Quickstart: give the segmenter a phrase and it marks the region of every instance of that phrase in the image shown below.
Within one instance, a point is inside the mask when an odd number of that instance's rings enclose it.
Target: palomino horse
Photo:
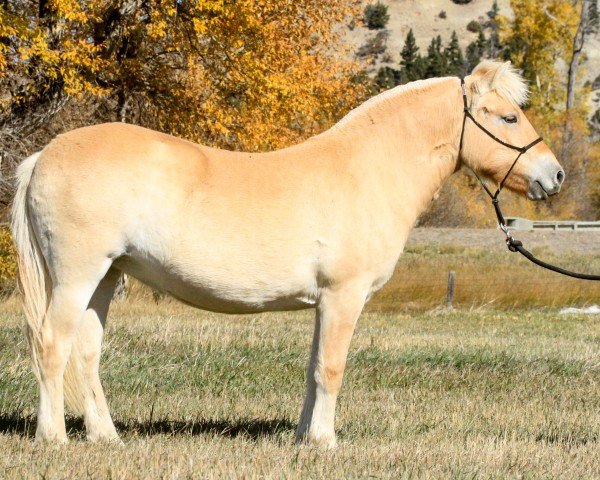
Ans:
[[[12,222],[33,363],[40,385],[37,439],[65,441],[64,400],[84,418],[89,440],[118,439],[98,375],[102,336],[111,297],[120,272],[124,272],[187,303],[206,310],[234,314],[316,308],[316,321],[307,377],[306,397],[296,437],[328,447],[335,446],[334,413],[352,334],[364,304],[390,278],[412,226],[445,180],[463,164],[497,182],[513,162],[516,152],[498,143],[467,120],[462,151],[458,151],[463,117],[463,102],[459,78],[438,78],[397,87],[366,102],[332,128],[296,146],[268,153],[235,153],[202,146],[139,127],[117,123],[81,128],[59,136],[20,165]],[[517,146],[528,144],[538,136],[518,106],[527,96],[526,84],[510,65],[485,61],[466,79],[468,102],[475,118],[498,137]],[[522,156],[505,186],[536,200],[558,192],[564,173],[548,147],[541,142]]]

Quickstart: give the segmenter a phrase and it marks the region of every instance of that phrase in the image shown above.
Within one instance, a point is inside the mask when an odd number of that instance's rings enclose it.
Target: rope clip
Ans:
[[[512,238],[512,237],[508,228],[505,224],[501,223],[498,224],[498,225],[501,230],[503,231],[507,238]]]

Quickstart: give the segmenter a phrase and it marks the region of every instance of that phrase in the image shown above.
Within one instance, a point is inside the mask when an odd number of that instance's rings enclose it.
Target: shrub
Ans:
[[[466,4],[470,3],[472,0],[451,0],[456,4],[460,4],[458,5]]]
[[[374,81],[376,86],[379,90],[392,88],[397,85],[401,84],[401,72],[391,67],[385,66],[386,67],[381,67],[378,71]]]
[[[482,31],[482,27],[480,23],[474,20],[471,20],[467,25],[467,30],[474,33],[478,33]]]
[[[14,292],[16,285],[16,274],[17,270],[16,259],[16,253],[13,244],[10,229],[6,226],[0,228],[0,297],[5,297]]]
[[[369,29],[380,29],[385,27],[390,17],[388,13],[388,6],[379,1],[374,4],[367,5],[364,11],[364,16],[366,24]]]
[[[444,19],[448,18],[447,17],[446,11],[444,10],[443,10],[438,14],[439,18]]]
[[[366,40],[366,42],[358,49],[357,54],[358,57],[376,56],[384,52],[387,48],[386,44],[388,36],[388,31],[381,31],[376,34],[375,37]]]

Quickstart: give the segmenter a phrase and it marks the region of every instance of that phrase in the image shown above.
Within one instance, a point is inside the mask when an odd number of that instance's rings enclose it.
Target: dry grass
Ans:
[[[0,478],[408,478],[600,478],[599,438],[600,434],[600,321],[597,317],[561,316],[553,312],[522,312],[474,311],[408,314],[367,313],[362,317],[354,339],[338,414],[339,449],[326,453],[293,443],[293,432],[301,406],[312,319],[310,312],[231,317],[196,311],[168,301],[155,305],[139,301],[114,307],[101,371],[111,407],[126,446],[91,445],[84,442],[81,421],[70,419],[71,443],[65,447],[39,446],[32,442],[36,393],[19,324],[23,319],[14,301],[2,305],[0,316]]]
[[[390,282],[375,297],[366,308],[370,311],[395,311],[409,309],[428,309],[443,305],[446,297],[448,270],[455,270],[456,276],[455,305],[465,309],[485,305],[506,308],[556,307],[591,304],[600,302],[600,282],[587,282],[563,276],[543,269],[532,264],[518,254],[507,252],[505,247],[493,245],[488,248],[476,247],[466,247],[449,243],[438,245],[430,243],[424,244],[412,244],[408,245]],[[571,270],[595,273],[600,272],[600,255],[570,251],[559,255],[546,246],[532,248],[533,253],[545,260]]]

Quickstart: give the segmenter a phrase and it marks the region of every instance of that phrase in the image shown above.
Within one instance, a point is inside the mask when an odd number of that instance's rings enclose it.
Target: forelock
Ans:
[[[504,63],[489,60],[481,62],[473,71],[472,75],[476,78],[474,87],[481,92],[492,90],[497,92],[501,96],[517,105],[522,105],[528,100],[529,90],[527,84],[519,72],[508,62]]]

